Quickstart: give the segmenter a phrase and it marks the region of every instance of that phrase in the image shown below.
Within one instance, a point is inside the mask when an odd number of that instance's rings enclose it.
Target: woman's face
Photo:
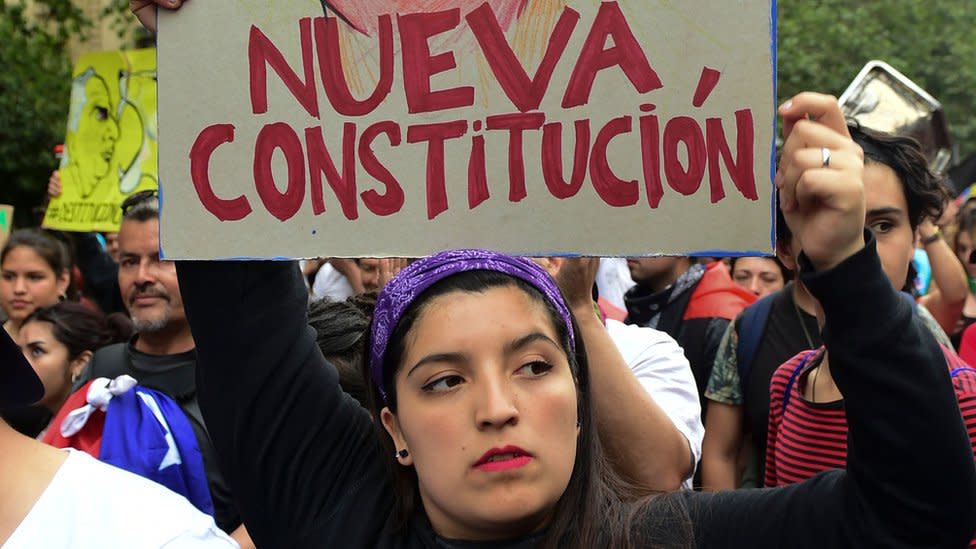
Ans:
[[[976,231],[961,231],[956,238],[956,254],[962,264],[965,268],[970,278],[976,278],[976,264],[970,263],[970,257],[974,249],[974,241],[972,233]]]
[[[73,373],[72,362],[69,356],[67,348],[54,337],[51,323],[40,321],[32,321],[23,325],[19,333],[19,344],[23,352],[40,379],[44,387],[44,398],[37,403],[56,412],[70,392]]]
[[[782,289],[785,284],[782,272],[776,262],[769,258],[759,257],[741,257],[736,259],[732,275],[734,281],[742,287],[761,297]]]
[[[17,246],[8,251],[0,267],[0,305],[10,319],[19,323],[38,307],[53,305],[68,288],[68,273],[56,274],[51,267],[35,250],[28,246]]]
[[[400,464],[416,468],[422,502],[436,532],[451,539],[495,539],[528,533],[545,525],[553,508],[567,486],[575,464],[577,435],[577,388],[567,359],[545,307],[514,286],[493,288],[480,293],[452,292],[428,301],[405,338],[405,353],[395,378],[398,406],[397,415],[384,408],[381,417],[398,450],[407,449],[409,456],[399,459]]]

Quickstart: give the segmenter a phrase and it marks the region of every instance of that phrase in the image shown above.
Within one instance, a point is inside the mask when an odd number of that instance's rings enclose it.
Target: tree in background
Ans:
[[[32,223],[31,207],[42,202],[48,176],[56,164],[52,147],[63,140],[70,88],[71,66],[65,47],[71,37],[79,35],[86,23],[83,14],[68,1],[51,1],[37,0],[29,17],[24,0],[6,0],[0,3],[0,72],[0,203],[15,204],[17,224]]]
[[[70,0],[0,0],[0,203],[15,205],[15,223],[20,226],[36,225],[40,220],[32,212],[44,202],[48,176],[57,166],[53,148],[64,141],[66,118],[69,106],[72,69],[68,46],[73,41],[84,41],[93,23],[79,4]],[[126,0],[107,0],[98,17],[110,18],[120,36],[134,27]],[[139,36],[126,37],[131,41]]]
[[[953,159],[953,163],[976,151],[976,70],[971,66],[976,55],[976,12],[972,0],[941,0],[937,2],[916,2],[912,0],[869,0],[858,2],[843,0],[779,0],[778,5],[778,94],[781,102],[804,89],[812,89],[840,96],[867,61],[878,59],[886,62],[908,77],[942,103],[959,155]]]

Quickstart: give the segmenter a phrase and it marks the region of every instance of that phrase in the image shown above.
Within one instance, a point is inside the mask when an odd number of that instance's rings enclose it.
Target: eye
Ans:
[[[38,346],[31,346],[28,350],[31,358],[39,358],[45,355],[46,351],[42,347]]]
[[[11,281],[15,279],[15,274],[11,272],[3,272],[2,275],[2,279],[6,281]]]
[[[423,392],[446,392],[461,384],[464,380],[461,376],[452,374],[443,376],[432,381],[422,387]]]
[[[540,360],[536,360],[528,363],[520,367],[517,371],[518,372],[531,377],[540,377],[546,374],[552,370],[554,366],[547,362]]]
[[[884,234],[890,231],[895,227],[894,223],[887,220],[880,220],[874,222],[870,224],[869,228],[873,233],[878,234]]]
[[[42,273],[38,273],[34,272],[36,273],[29,273],[27,278],[31,281],[35,282],[44,280],[46,278],[44,274]]]
[[[95,107],[95,116],[98,121],[104,121],[108,119],[108,109],[104,107]]]

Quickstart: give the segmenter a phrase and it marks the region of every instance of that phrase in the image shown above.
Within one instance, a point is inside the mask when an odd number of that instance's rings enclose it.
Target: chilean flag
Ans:
[[[161,392],[140,386],[130,376],[121,376],[114,380],[99,378],[91,381],[70,396],[53,421],[43,441],[57,448],[72,448],[85,452],[102,461],[152,480],[184,496],[201,511],[213,517],[214,511],[204,469],[202,456],[192,427],[184,412],[174,400]]]

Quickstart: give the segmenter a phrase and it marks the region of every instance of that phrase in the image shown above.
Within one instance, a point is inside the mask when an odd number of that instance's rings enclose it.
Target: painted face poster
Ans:
[[[62,194],[50,202],[44,220],[44,227],[72,231],[117,231],[120,221],[120,204],[130,193],[157,188],[156,67],[155,49],[89,53],[80,58],[74,70],[63,155],[60,166]]]
[[[775,67],[775,4],[768,0],[674,2],[657,0],[212,0],[186,3],[179,13],[159,15],[162,248],[168,258],[352,256],[417,256],[452,247],[484,247],[520,254],[554,253],[624,255],[770,251]]]

